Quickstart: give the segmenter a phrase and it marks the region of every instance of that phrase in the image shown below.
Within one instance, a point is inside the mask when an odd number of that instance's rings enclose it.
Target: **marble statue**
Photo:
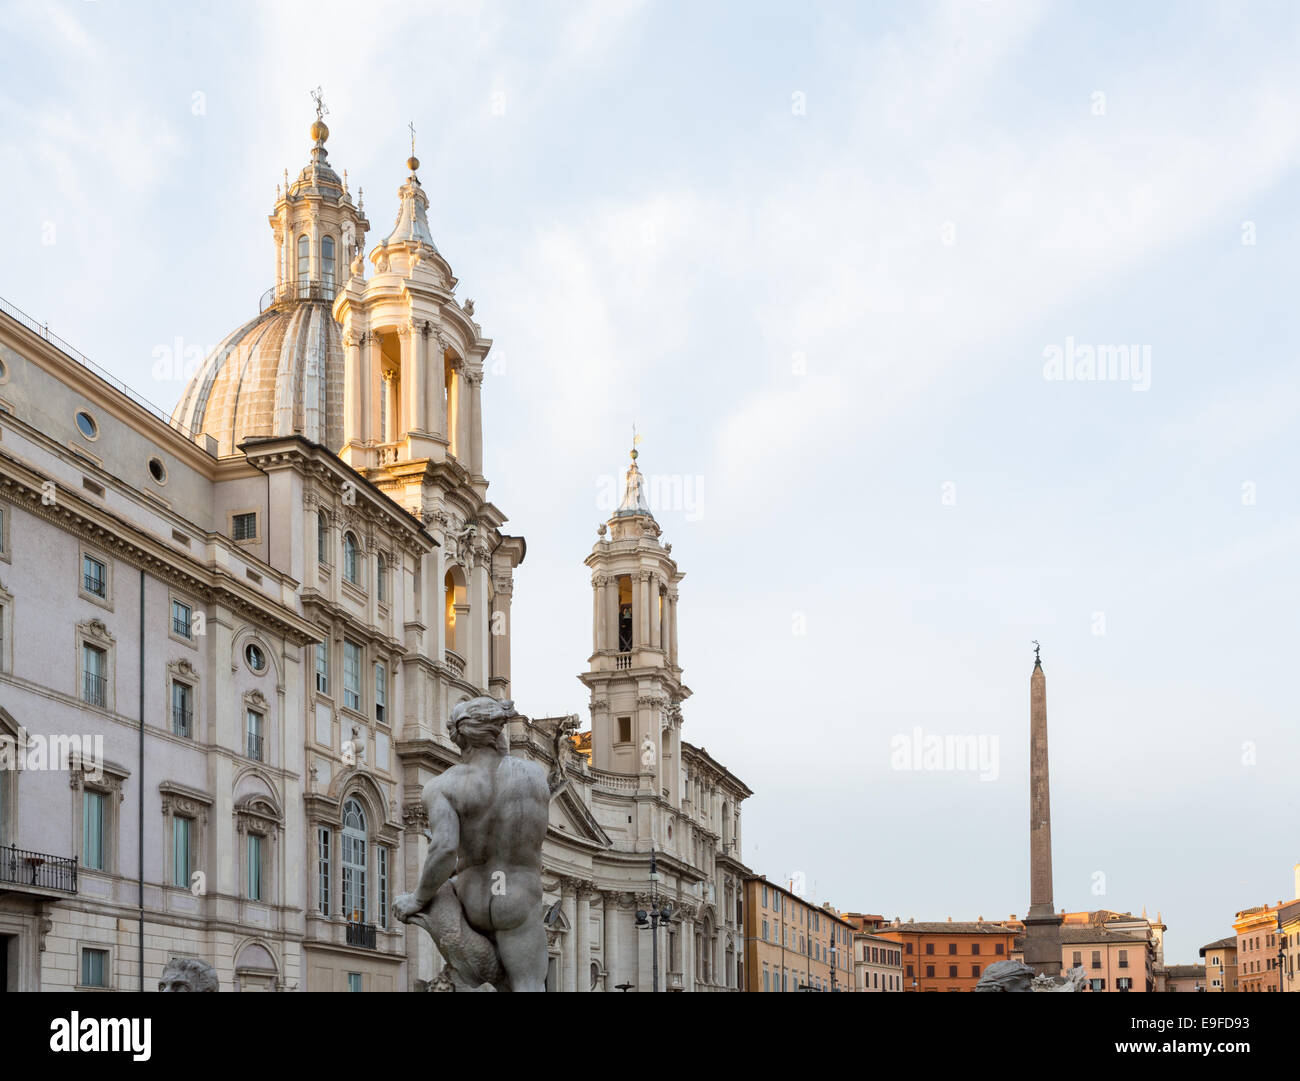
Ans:
[[[1043,975],[1036,975],[1031,967],[1019,961],[1005,960],[987,966],[974,991],[981,992],[1078,992],[1087,989],[1086,971],[1080,966],[1073,968],[1062,979]]]
[[[545,991],[547,944],[542,918],[541,850],[548,823],[549,790],[547,774],[540,764],[510,755],[506,725],[516,715],[511,701],[482,696],[457,705],[449,718],[449,735],[461,750],[462,760],[426,785],[421,796],[429,825],[424,833],[429,843],[417,889],[394,899],[393,912],[398,920],[425,928],[447,964],[434,985],[456,990]]]
[[[159,992],[219,992],[219,982],[215,969],[206,962],[195,958],[173,957],[166,963],[159,982]]]

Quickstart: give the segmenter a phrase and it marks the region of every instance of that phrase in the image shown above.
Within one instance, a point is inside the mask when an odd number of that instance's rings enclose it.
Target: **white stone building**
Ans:
[[[489,500],[482,470],[482,368],[490,346],[428,229],[427,200],[410,159],[393,230],[362,259],[367,218],[327,159],[325,124],[316,120],[310,163],[278,192],[272,216],[276,278],[257,317],[235,330],[191,377],[172,416],[165,416],[14,307],[0,306],[0,988],[154,988],[168,956],[198,956],[216,965],[223,990],[411,990],[424,988],[440,966],[427,935],[393,922],[388,905],[417,876],[423,852],[421,786],[459,758],[444,724],[453,705],[478,693],[510,698],[510,598],[527,547]],[[595,592],[589,733],[574,752],[552,719],[512,721],[513,751],[552,764],[558,740],[571,784],[554,800],[545,858],[553,989],[651,988],[651,931],[637,929],[635,909],[649,907],[651,848],[657,849],[656,901],[673,907],[658,935],[662,989],[741,987],[740,805],[750,791],[702,749],[683,741],[677,634],[678,570],[644,499],[634,462],[625,499],[588,556]]]

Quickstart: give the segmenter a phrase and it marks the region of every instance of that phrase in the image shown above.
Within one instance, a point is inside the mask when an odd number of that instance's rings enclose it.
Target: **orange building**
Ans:
[[[1256,906],[1237,913],[1233,925],[1237,938],[1238,989],[1242,992],[1278,992],[1277,967],[1277,914],[1280,903],[1275,906]]]
[[[1019,927],[986,921],[956,922],[950,918],[943,922],[893,922],[873,932],[878,937],[900,943],[902,949],[903,983],[905,991],[973,991],[985,969],[993,963],[1010,959],[1014,941]]]
[[[753,992],[854,991],[853,936],[855,927],[849,920],[826,905],[817,906],[761,876],[747,876],[744,885],[744,990]]]

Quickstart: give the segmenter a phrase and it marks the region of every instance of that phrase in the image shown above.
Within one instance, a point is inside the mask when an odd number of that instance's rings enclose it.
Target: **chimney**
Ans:
[[[950,915],[948,918],[947,916],[947,922],[951,923],[952,921],[953,923],[953,919]]]

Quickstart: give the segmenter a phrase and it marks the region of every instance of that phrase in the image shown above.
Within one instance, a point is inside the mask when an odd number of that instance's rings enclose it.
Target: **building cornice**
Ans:
[[[268,625],[297,645],[317,642],[321,638],[312,624],[264,592],[255,590],[223,568],[203,563],[165,544],[119,516],[83,501],[77,492],[38,472],[0,451],[0,497],[65,531],[113,553],[114,557],[212,603],[221,603],[253,622]],[[239,557],[257,565],[257,572],[283,586],[296,590],[297,582],[242,551]],[[211,544],[215,535],[204,533],[205,540]],[[54,485],[52,501],[47,486]]]

